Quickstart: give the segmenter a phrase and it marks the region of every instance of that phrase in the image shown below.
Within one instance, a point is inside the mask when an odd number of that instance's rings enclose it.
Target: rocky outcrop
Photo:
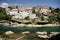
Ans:
[[[60,32],[51,32],[50,37],[48,40],[60,40]]]
[[[3,33],[7,35],[14,34],[14,32],[10,31],[6,31],[8,32]]]
[[[36,32],[37,36],[41,38],[49,38],[47,34],[48,34],[48,33],[44,31],[45,32]]]
[[[56,36],[56,35],[60,34],[60,32],[51,32],[49,36],[51,39],[52,36]]]
[[[24,31],[26,32],[22,32],[21,34],[29,34],[31,32],[28,31]]]
[[[45,32],[36,32],[36,34],[41,35],[46,35],[48,33],[44,31]]]

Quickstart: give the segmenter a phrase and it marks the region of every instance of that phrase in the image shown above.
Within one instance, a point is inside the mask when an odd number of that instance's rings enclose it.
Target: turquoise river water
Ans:
[[[32,27],[10,27],[0,26],[0,32],[12,31],[16,33],[24,32],[25,31],[29,31],[33,33],[38,31],[42,31],[53,32],[60,32],[60,26],[54,27],[34,27],[36,28]]]

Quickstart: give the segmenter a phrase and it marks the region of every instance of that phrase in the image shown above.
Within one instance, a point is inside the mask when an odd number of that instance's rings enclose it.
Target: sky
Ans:
[[[0,0],[0,4],[5,3],[9,3],[7,4],[13,5],[18,4],[24,6],[40,6],[40,5],[53,7],[54,8],[60,8],[60,0]]]

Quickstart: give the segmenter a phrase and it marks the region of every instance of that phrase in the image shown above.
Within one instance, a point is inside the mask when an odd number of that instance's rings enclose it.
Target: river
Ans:
[[[42,31],[53,32],[60,32],[60,26],[50,27],[12,27],[0,26],[0,32],[1,30],[0,34],[1,32],[12,31],[16,33],[20,33],[26,31],[31,31],[29,32],[34,33],[38,31]]]

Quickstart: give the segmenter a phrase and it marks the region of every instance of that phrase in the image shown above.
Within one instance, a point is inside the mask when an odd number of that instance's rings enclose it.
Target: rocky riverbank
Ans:
[[[30,27],[49,27],[47,26],[51,27],[54,26],[52,27],[56,26],[60,26],[55,24],[50,24],[40,25],[28,24],[29,25],[23,24],[18,24],[16,25],[12,25],[12,27],[25,27],[23,26]]]
[[[21,40],[19,39],[23,40],[21,39],[26,40],[24,39],[28,40],[26,39],[31,40],[36,40],[34,39],[39,40],[41,39],[42,40],[42,39],[45,40],[47,40],[57,35],[60,34],[60,32],[51,32],[49,33],[45,31],[42,32],[38,31],[35,33],[30,33],[29,31],[25,31],[18,34],[15,34],[15,33],[11,31],[6,31],[8,32],[5,32],[2,36],[3,39],[4,37],[10,39],[14,40],[12,39],[17,40]],[[59,35],[59,36],[60,36],[60,35]]]
[[[57,23],[51,24],[53,23],[43,22],[39,22],[36,24],[34,24],[30,22],[26,22],[22,23],[18,22],[14,22],[5,20],[1,20],[3,21],[0,21],[0,26],[4,26],[13,27],[49,27],[47,26],[51,27],[58,26],[60,25]]]
[[[12,24],[6,23],[0,23],[0,25],[12,27],[48,27],[49,25],[49,27],[60,26],[57,24],[47,24],[43,25],[33,24],[25,24],[13,23]]]

